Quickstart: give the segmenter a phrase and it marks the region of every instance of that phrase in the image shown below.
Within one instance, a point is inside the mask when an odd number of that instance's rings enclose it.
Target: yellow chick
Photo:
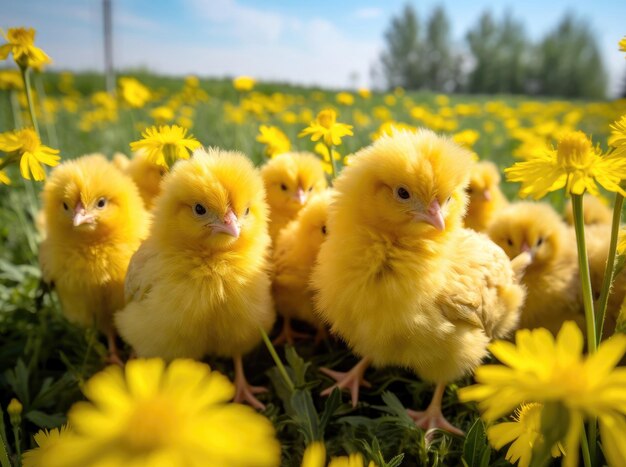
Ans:
[[[469,198],[469,202],[464,222],[465,227],[481,232],[486,231],[489,223],[495,214],[501,209],[505,207],[508,203],[507,199],[501,191],[499,185],[501,180],[500,173],[497,167],[494,163],[487,161],[482,161],[474,165],[470,172],[470,179],[467,191]]]
[[[130,159],[124,154],[120,152],[117,152],[113,155],[112,162],[119,170],[125,172],[127,168],[130,163]]]
[[[270,221],[269,232],[273,242],[275,242],[281,229],[287,225],[297,214],[312,193],[319,192],[326,188],[327,184],[323,167],[320,160],[313,154],[304,152],[296,153],[291,152],[278,155],[273,158],[262,167],[261,172],[267,194],[267,199],[270,209]]]
[[[253,394],[262,389],[249,386],[243,372],[242,356],[252,350],[261,340],[260,327],[268,331],[276,319],[270,292],[268,252],[270,240],[267,230],[268,211],[261,177],[248,158],[239,153],[210,149],[196,151],[191,159],[178,162],[164,180],[162,194],[158,197],[154,211],[154,222],[149,236],[132,259],[126,281],[127,306],[114,317],[120,334],[134,349],[139,357],[159,357],[169,360],[180,358],[200,359],[207,354],[233,358],[235,366],[236,401],[246,400],[256,407],[264,407]]]
[[[164,176],[167,172],[167,168],[152,162],[141,152],[136,152],[126,166],[124,170],[132,179],[138,187],[141,196],[147,209],[150,210],[154,207],[154,203],[161,190],[161,183]]]
[[[595,225],[599,224],[604,225],[610,225],[612,221],[613,211],[607,206],[603,200],[590,194],[585,194],[583,197],[583,216],[585,225]],[[566,221],[569,225],[573,225],[573,210],[571,200],[566,206],[564,216]]]
[[[85,326],[95,325],[107,335],[112,360],[119,363],[115,345],[115,333],[113,323],[113,313],[124,307],[124,280],[131,257],[147,235],[149,227],[149,216],[144,207],[136,187],[130,179],[102,156],[92,155],[68,161],[60,165],[53,170],[43,189],[43,209],[46,225],[46,238],[40,246],[40,263],[44,280],[55,285],[64,313],[70,321]]]
[[[441,401],[446,383],[470,373],[487,354],[486,347],[492,337],[504,337],[517,325],[519,310],[524,298],[524,288],[515,282],[516,271],[503,251],[484,235],[461,227],[467,200],[465,190],[472,161],[470,152],[449,140],[425,129],[416,132],[396,131],[360,151],[337,179],[334,187],[336,194],[329,211],[327,239],[322,245],[311,281],[317,290],[316,307],[321,316],[363,360],[342,377],[336,386],[353,390],[363,381],[363,373],[368,364],[402,366],[415,371],[420,377],[437,385],[431,403],[424,412],[409,411],[418,426],[426,429],[440,428],[460,434],[441,414]],[[525,267],[527,259],[523,256],[518,268]]]
[[[566,225],[553,207],[545,203],[522,202],[512,204],[498,213],[490,225],[488,234],[493,241],[500,246],[511,259],[527,251],[532,259],[524,274],[522,281],[527,288],[527,296],[521,312],[519,327],[530,329],[544,327],[556,335],[566,319],[576,321],[584,332],[585,328],[580,291],[580,282],[576,247]]]
[[[281,333],[274,343],[278,344],[283,342],[294,343],[294,338],[302,336],[293,330],[290,323],[292,319],[305,321],[321,330],[323,326],[319,318],[313,311],[313,292],[309,286],[310,275],[320,248],[326,236],[327,230],[326,224],[329,206],[332,200],[332,190],[326,190],[317,194],[312,195],[306,206],[301,209],[296,218],[289,223],[280,233],[275,244],[273,253],[274,275],[272,286],[272,290],[277,310],[283,317],[283,328]]]

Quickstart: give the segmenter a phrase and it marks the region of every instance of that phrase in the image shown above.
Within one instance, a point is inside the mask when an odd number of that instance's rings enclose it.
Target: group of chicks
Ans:
[[[237,401],[246,401],[258,408],[264,407],[255,395],[265,389],[248,385],[241,358],[261,342],[261,329],[270,332],[277,312],[283,316],[283,328],[275,342],[293,342],[298,335],[291,326],[292,319],[307,321],[323,338],[326,328],[343,339],[362,360],[347,373],[324,369],[338,383],[334,387],[349,389],[355,405],[367,366],[401,365],[437,385],[430,405],[424,412],[408,411],[418,426],[460,433],[440,412],[445,384],[471,372],[485,357],[490,339],[508,337],[515,328],[544,326],[555,333],[566,318],[583,323],[574,235],[556,212],[544,203],[509,203],[499,190],[499,172],[491,162],[474,163],[470,152],[448,139],[427,130],[394,132],[358,152],[329,189],[320,160],[308,153],[287,153],[275,157],[258,169],[241,153],[214,149],[198,149],[190,159],[178,161],[169,171],[151,163],[139,152],[130,161],[118,156],[112,162],[97,154],[65,162],[53,170],[43,190],[44,237],[39,254],[44,280],[54,284],[67,318],[84,326],[96,325],[107,334],[112,358],[118,361],[115,344],[117,332],[138,357],[200,358],[209,355],[233,358]],[[591,252],[599,282],[602,278],[609,229],[599,221]]]

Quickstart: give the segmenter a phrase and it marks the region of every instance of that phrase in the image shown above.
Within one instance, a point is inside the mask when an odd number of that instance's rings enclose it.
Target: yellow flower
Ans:
[[[134,108],[142,108],[150,98],[151,94],[149,89],[137,80],[129,77],[121,77],[119,81],[122,99],[129,105]]]
[[[326,458],[326,450],[323,442],[313,442],[306,447],[302,460],[301,467],[324,467]]]
[[[10,179],[4,170],[0,170],[0,184],[10,185],[11,184],[11,180]],[[0,158],[0,163],[1,165],[2,161]]]
[[[242,92],[251,91],[254,87],[257,81],[253,78],[248,76],[239,76],[233,80],[233,85],[236,90]]]
[[[492,421],[512,411],[523,403],[538,402],[562,407],[565,415],[554,420],[555,424],[561,424],[564,435],[564,466],[577,466],[579,441],[584,418],[599,417],[603,443],[610,465],[620,465],[613,462],[617,457],[626,455],[626,432],[619,433],[614,430],[625,426],[624,417],[626,413],[626,368],[614,368],[626,351],[626,335],[616,335],[600,344],[596,353],[582,358],[583,334],[575,323],[566,321],[555,339],[547,329],[521,330],[516,332],[516,344],[503,341],[496,341],[490,345],[491,352],[504,365],[483,365],[476,370],[475,377],[478,384],[460,389],[459,396],[463,402],[477,401],[485,420]]]
[[[174,111],[170,107],[166,106],[160,106],[155,108],[150,112],[150,116],[155,120],[157,124],[162,124],[170,121],[174,119]]]
[[[70,430],[66,424],[59,429],[55,428],[49,431],[47,430],[40,430],[34,437],[37,447],[24,453],[22,460],[23,467],[38,467],[42,465],[49,456],[51,452],[59,442],[70,434]]]
[[[544,153],[536,155],[522,162],[515,163],[512,167],[505,169],[509,181],[522,182],[520,193],[523,197],[531,195],[538,199],[544,196],[549,192],[565,187],[568,193],[579,195],[587,191],[594,195],[600,195],[596,183],[598,183],[609,191],[618,192],[626,197],[626,192],[619,185],[620,181],[626,178],[626,158],[619,157],[615,153],[602,157],[600,151],[592,146],[591,142],[583,132],[569,132],[563,136],[559,142],[556,150],[550,150]]]
[[[9,28],[7,35],[0,28],[0,32],[8,43],[0,46],[0,60],[5,60],[11,52],[15,62],[22,68],[38,66],[52,61],[45,52],[34,45],[35,31],[33,28],[28,29],[22,27],[18,28]]]
[[[617,248],[617,254],[622,255],[626,254],[626,228],[622,228],[619,232]]]
[[[145,151],[146,157],[151,161],[157,164],[165,167],[169,167],[179,159],[189,159],[189,153],[201,146],[200,142],[195,139],[192,135],[186,138],[187,130],[176,125],[169,126],[166,125],[157,127],[153,126],[145,130],[142,134],[143,139],[130,143],[131,151]]]
[[[22,176],[26,179],[31,179],[31,175],[34,180],[39,181],[45,179],[45,171],[42,165],[54,166],[58,165],[60,158],[58,155],[59,151],[48,147],[42,144],[34,129],[26,128],[25,129],[17,130],[0,134],[0,150],[8,154],[10,158],[15,156],[20,158],[20,169]]]
[[[261,125],[259,128],[259,133],[256,137],[256,141],[257,141],[266,145],[265,154],[270,158],[276,155],[284,153],[289,151],[291,147],[291,144],[287,136],[277,127],[273,126]]]
[[[336,99],[337,103],[348,106],[350,106],[354,104],[354,97],[352,94],[345,92],[341,92],[337,94]]]
[[[506,422],[490,426],[487,430],[487,434],[492,445],[498,450],[508,443],[512,443],[507,452],[506,456],[506,460],[513,464],[519,461],[519,467],[529,467],[532,456],[533,448],[535,444],[544,443],[541,431],[541,421],[542,405],[537,403],[524,404],[515,411],[514,422]],[[551,453],[552,457],[560,457],[562,451],[558,443],[551,447]]]
[[[621,39],[618,45],[619,45],[619,50],[623,52],[626,52],[626,35],[625,37]]]
[[[626,115],[623,115],[619,120],[610,125],[611,131],[611,135],[608,140],[608,144],[616,149],[619,154],[624,154],[626,151]]]
[[[369,89],[365,88],[359,88],[357,92],[363,99],[369,99],[371,96],[371,92]]]
[[[452,138],[456,143],[467,147],[471,149],[478,139],[479,139],[480,135],[477,131],[469,129],[453,134]]]
[[[320,155],[321,155],[324,161],[330,163],[330,156],[328,146],[320,142],[317,142],[313,150]],[[334,160],[341,160],[341,154],[333,148],[332,152]]]
[[[271,422],[248,406],[228,402],[234,395],[234,386],[223,375],[211,371],[206,364],[190,360],[175,360],[167,368],[161,359],[129,360],[124,370],[113,365],[93,377],[84,385],[84,393],[88,401],[75,403],[67,415],[72,429],[71,435],[59,441],[40,467],[117,466],[144,465],[149,467],[223,465],[245,467],[277,466],[280,461],[280,449]]]
[[[337,116],[336,112],[332,109],[326,109],[319,112],[315,120],[311,122],[309,126],[300,132],[298,136],[303,137],[307,135],[311,135],[311,141],[318,141],[322,136],[326,145],[341,145],[341,138],[348,135],[353,135],[352,128],[353,126],[336,122]]]
[[[332,458],[327,467],[364,467],[365,465],[363,457],[360,453],[353,453],[348,456],[344,456],[336,457]],[[369,461],[368,467],[376,467],[376,465],[373,461]]]
[[[7,412],[11,418],[16,417],[20,417],[23,410],[23,406],[20,401],[15,398],[12,398],[9,403],[7,407]]]
[[[23,89],[23,81],[20,74],[17,70],[0,70],[0,90],[19,90]]]

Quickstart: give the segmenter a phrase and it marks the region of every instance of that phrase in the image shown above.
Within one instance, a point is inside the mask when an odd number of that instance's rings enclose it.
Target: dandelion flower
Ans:
[[[60,441],[68,436],[70,432],[66,424],[59,429],[55,428],[49,431],[47,430],[40,430],[34,437],[37,447],[24,453],[22,460],[23,467],[40,467],[45,461]]]
[[[330,461],[327,467],[365,467],[365,465],[368,467],[376,467],[376,465],[372,460],[367,464],[365,464],[363,457],[360,453],[353,453],[348,456],[333,457]]]
[[[477,141],[481,135],[477,131],[469,129],[467,129],[454,134],[452,138],[456,143],[464,146],[471,149]]]
[[[11,180],[10,179],[4,170],[0,170],[0,184],[10,185],[11,184]],[[0,160],[0,165],[2,162],[2,160]]]
[[[0,70],[0,90],[23,90],[23,81],[20,74],[17,70]]]
[[[170,126],[166,125],[158,127],[153,126],[147,129],[141,134],[144,139],[130,143],[131,151],[144,151],[148,159],[157,164],[165,167],[169,167],[175,162],[180,159],[189,159],[189,153],[202,146],[192,135],[187,137],[187,129],[174,125]]]
[[[8,43],[0,46],[0,60],[5,60],[11,52],[15,62],[20,68],[24,68],[38,66],[51,62],[50,57],[42,50],[34,45],[35,34],[35,30],[32,28],[27,29],[23,27],[18,28],[10,28],[6,34],[0,28],[0,32]]]
[[[233,80],[233,86],[237,91],[242,92],[251,91],[254,87],[257,81],[251,77],[247,76],[239,76]]]
[[[369,89],[365,88],[359,88],[357,92],[363,99],[369,99],[371,96],[371,92]]]
[[[211,371],[206,364],[190,360],[175,360],[167,368],[161,359],[129,360],[124,370],[112,366],[97,374],[86,383],[84,391],[88,401],[75,403],[67,415],[73,434],[60,441],[42,467],[70,467],[102,465],[113,466],[190,466],[223,465],[245,467],[277,466],[280,461],[280,446],[276,440],[271,422],[248,406],[228,402],[234,395],[234,386],[223,375]]]
[[[626,115],[623,115],[619,120],[610,125],[611,130],[611,134],[608,140],[609,146],[616,148],[616,152],[621,155],[626,153]]]
[[[348,135],[353,135],[352,126],[347,124],[337,123],[337,115],[334,109],[326,109],[319,112],[315,120],[311,122],[309,126],[300,132],[298,136],[303,137],[307,135],[311,135],[311,141],[317,141],[323,138],[325,144],[328,146],[341,144],[341,138]]]
[[[42,165],[57,166],[61,158],[57,155],[59,151],[48,147],[42,144],[39,138],[34,130],[30,128],[17,130],[0,134],[0,151],[7,153],[9,158],[19,157],[20,161],[20,169],[22,176],[26,179],[31,179],[31,175],[34,180],[40,181],[45,179],[45,171]]]
[[[618,45],[619,45],[619,50],[623,52],[626,52],[626,35],[625,37],[621,39]]]
[[[543,443],[543,436],[541,432],[541,421],[542,405],[537,403],[530,403],[524,404],[515,411],[514,421],[497,424],[492,426],[487,429],[487,434],[492,445],[498,450],[507,444],[512,443],[507,452],[506,456],[506,460],[513,464],[519,461],[518,467],[529,467],[534,446],[539,443]],[[560,457],[562,452],[558,443],[551,447],[551,453],[552,457]]]
[[[610,191],[619,193],[626,197],[626,192],[619,185],[620,181],[626,178],[626,159],[619,157],[614,153],[603,157],[599,149],[593,147],[591,142],[583,132],[569,132],[561,138],[556,149],[550,150],[522,162],[515,163],[512,167],[505,169],[508,180],[523,183],[519,193],[524,197],[531,195],[536,199],[543,197],[549,192],[565,187],[569,194],[582,195],[586,190],[597,197],[599,193],[596,183]]]
[[[301,467],[324,467],[326,458],[326,450],[323,442],[314,442],[308,445],[304,453],[301,465]]]
[[[119,78],[119,83],[122,99],[129,105],[134,108],[142,108],[150,98],[151,94],[149,89],[137,80],[133,78],[125,77]]]
[[[174,112],[171,107],[165,106],[160,106],[155,108],[150,112],[150,116],[159,124],[163,124],[167,122],[171,121],[175,118]]]
[[[583,359],[583,334],[575,323],[566,321],[555,339],[547,329],[521,330],[516,332],[516,344],[503,341],[496,341],[490,345],[491,352],[504,365],[483,365],[476,370],[475,377],[478,384],[460,389],[459,396],[462,401],[477,401],[485,420],[492,421],[507,414],[525,402],[549,403],[563,408],[565,416],[557,418],[554,422],[566,425],[565,439],[563,444],[565,454],[564,463],[567,467],[577,465],[579,440],[584,418],[598,417],[603,435],[603,445],[610,456],[626,455],[626,443],[615,444],[615,440],[626,435],[614,432],[625,425],[624,418],[626,411],[626,368],[614,368],[626,351],[626,335],[616,335],[600,344],[596,353]],[[609,464],[616,465],[612,461],[615,457],[610,457]]]
[[[257,141],[266,145],[265,154],[270,158],[276,155],[288,152],[291,148],[291,144],[287,136],[277,127],[273,126],[261,125],[259,128],[259,133],[256,137],[256,141]]]
[[[351,94],[346,92],[342,92],[337,94],[336,99],[337,103],[338,103],[342,105],[350,106],[354,104],[354,96]]]

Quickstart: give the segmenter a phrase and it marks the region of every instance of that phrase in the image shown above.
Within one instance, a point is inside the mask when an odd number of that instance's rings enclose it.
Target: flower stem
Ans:
[[[606,267],[600,297],[596,305],[596,342],[599,343],[602,338],[603,328],[607,305],[611,286],[613,282],[615,267],[616,254],[618,235],[620,226],[621,214],[624,198],[621,194],[616,193],[613,214],[611,236],[609,250],[607,258]]]
[[[21,462],[21,444],[20,429],[19,425],[15,424],[13,424],[13,431],[14,439],[16,450],[16,465],[22,465]]]
[[[574,223],[578,255],[579,268],[586,325],[586,329],[588,348],[588,353],[592,354],[596,352],[596,341],[595,320],[588,260],[583,219],[583,208],[582,195],[572,194],[572,199]]]
[[[592,467],[593,465],[591,461],[591,457],[589,447],[589,445],[585,429],[583,425],[581,432],[581,444],[583,459],[583,463],[585,467]],[[595,443],[595,438],[592,442]]]
[[[40,138],[40,134],[38,125],[35,113],[35,109],[33,101],[32,92],[30,86],[30,76],[28,68],[24,67],[20,67],[21,72],[28,103],[31,120],[33,127],[39,138]]]
[[[276,364],[279,371],[290,391],[291,392],[295,391],[295,387],[276,351],[267,334],[263,328],[259,327],[261,334],[265,344],[273,359]]]
[[[13,116],[14,128],[17,129],[21,129],[23,126],[22,118],[21,114],[21,110],[18,99],[17,94],[14,90],[9,91],[9,95],[11,106]]]
[[[327,147],[329,151],[329,155],[331,162],[331,172],[332,170],[331,179],[331,185],[332,187],[332,183],[336,177],[337,173],[335,161],[333,155],[333,145],[332,144],[328,145],[327,146]]]
[[[46,99],[46,95],[45,90],[40,73],[37,73],[34,80],[36,90],[39,98],[40,108],[42,112],[43,119],[45,124],[48,141],[52,147],[57,148],[58,146],[58,140],[55,126],[52,120],[52,117],[47,111],[45,103]]]

